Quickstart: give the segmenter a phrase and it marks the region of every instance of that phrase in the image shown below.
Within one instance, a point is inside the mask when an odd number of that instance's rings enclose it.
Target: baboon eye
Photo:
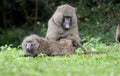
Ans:
[[[28,43],[32,43],[34,41],[25,41]]]
[[[31,46],[35,46],[35,44],[31,44]]]

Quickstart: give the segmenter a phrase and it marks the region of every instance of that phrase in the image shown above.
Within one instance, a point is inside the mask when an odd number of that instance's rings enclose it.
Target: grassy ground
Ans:
[[[47,56],[39,55],[39,56],[35,58],[30,57],[24,58],[26,57],[20,57],[20,55],[23,55],[23,50],[22,50],[18,48],[12,48],[6,45],[7,46],[1,46],[0,57],[0,76],[120,76],[120,47],[117,43],[113,43],[108,46],[105,44],[98,42],[100,43],[91,42],[90,43],[86,43],[84,46],[91,50],[96,51],[94,50],[102,51],[106,51],[107,53],[108,54],[94,55],[83,55],[80,49],[77,49],[77,54],[69,56]]]

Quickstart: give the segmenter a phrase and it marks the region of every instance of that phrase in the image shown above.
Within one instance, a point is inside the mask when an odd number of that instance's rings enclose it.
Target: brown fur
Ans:
[[[119,18],[117,28],[116,29],[115,38],[116,42],[120,43],[120,20]]]
[[[32,57],[36,56],[41,53],[43,54],[52,55],[68,55],[76,53],[75,52],[75,50],[72,44],[72,40],[66,39],[61,39],[59,42],[51,40],[48,40],[44,38],[40,37],[36,35],[32,35],[25,37],[25,38],[22,43],[22,47],[25,52],[24,56],[34,56]],[[33,44],[34,45],[29,48],[34,48],[30,51],[28,51],[26,47],[26,43],[27,45],[29,41],[32,45]]]
[[[81,49],[85,51],[84,54],[90,55],[91,54],[106,54],[106,52],[96,52],[98,51],[94,52],[96,51],[92,52],[94,51],[91,52],[87,51],[86,53],[86,49],[82,46],[82,44],[78,42],[75,41],[77,41],[75,37],[74,37],[69,34],[67,35],[63,35],[60,37],[64,37],[60,39],[60,40],[64,39],[73,41],[70,43],[74,45],[72,46],[76,45],[77,47],[77,45],[81,47]],[[68,48],[69,48],[69,47],[68,46]]]
[[[73,7],[67,4],[59,6],[58,7],[57,9],[51,18],[49,19],[48,23],[48,27],[46,35],[46,38],[50,40],[54,40],[59,41],[60,38],[63,37],[65,36],[63,35],[69,35],[70,34],[73,39],[74,45],[75,47],[78,46],[85,52],[83,53],[87,53],[87,50],[81,45],[79,36],[78,25],[76,13],[76,9]],[[62,24],[63,18],[63,16],[67,16],[71,17],[72,20],[70,28],[68,30],[64,30],[64,29],[61,24]]]
[[[73,41],[70,39],[64,38],[66,39],[60,39],[59,42],[63,47],[63,51],[62,49],[63,54],[67,55],[74,54],[75,54],[75,47],[73,45]]]

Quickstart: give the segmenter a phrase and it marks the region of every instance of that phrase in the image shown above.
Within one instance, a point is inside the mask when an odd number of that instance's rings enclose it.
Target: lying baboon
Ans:
[[[59,39],[64,38],[64,35],[66,38],[66,35],[70,34],[73,39],[74,37],[74,45],[75,47],[78,46],[83,50],[85,54],[87,54],[87,50],[84,48],[80,42],[79,34],[78,30],[78,26],[76,13],[76,9],[73,7],[67,4],[59,6],[58,5],[57,9],[53,15],[49,20],[48,23],[48,27],[47,31],[46,36],[47,39],[52,40],[59,41]]]
[[[115,38],[116,42],[120,43],[120,20],[119,18],[118,23],[116,30]]]
[[[72,40],[68,39],[61,39],[59,42],[51,40],[48,40],[44,38],[40,37],[36,35],[32,35],[25,37],[25,38],[22,43],[22,47],[25,52],[24,56],[31,56],[36,57],[38,54],[43,53],[41,54],[52,55],[68,55],[76,53],[75,52],[75,50],[72,43]]]

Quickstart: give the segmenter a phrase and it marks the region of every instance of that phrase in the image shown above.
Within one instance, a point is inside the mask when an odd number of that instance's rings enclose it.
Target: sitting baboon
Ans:
[[[119,18],[118,23],[116,30],[115,38],[116,42],[120,43],[120,20]]]
[[[72,40],[68,39],[61,39],[59,42],[51,40],[48,40],[44,38],[40,37],[36,35],[32,35],[25,37],[25,38],[22,43],[22,47],[25,53],[24,56],[31,56],[36,57],[38,54],[43,53],[41,54],[52,55],[68,55],[76,53],[75,52],[75,50],[72,43]]]
[[[86,55],[88,53],[86,49],[84,48],[80,42],[79,32],[78,29],[78,25],[76,13],[76,9],[73,7],[67,4],[59,6],[58,5],[57,9],[53,15],[49,20],[48,23],[48,27],[47,31],[46,36],[47,39],[51,40],[60,41],[58,40],[65,37],[63,36],[67,37],[65,36],[70,34],[70,36],[74,39],[73,44],[75,47],[78,46],[83,50]]]

